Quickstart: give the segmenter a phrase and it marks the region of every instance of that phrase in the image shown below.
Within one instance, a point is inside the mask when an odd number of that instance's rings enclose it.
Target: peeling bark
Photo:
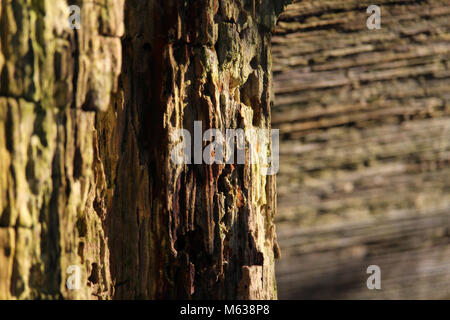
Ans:
[[[248,164],[242,165],[174,165],[170,160],[170,149],[177,141],[170,140],[174,129],[183,128],[193,133],[194,120],[202,121],[203,129],[220,128],[225,136],[226,128],[270,128],[270,112],[272,100],[270,33],[283,6],[273,1],[256,2],[255,15],[252,14],[252,1],[221,1],[206,0],[191,2],[169,1],[154,1],[150,2],[128,1],[126,5],[126,34],[123,42],[124,52],[124,63],[122,75],[123,91],[116,101],[126,128],[116,145],[121,151],[116,165],[118,174],[112,208],[108,214],[112,260],[112,273],[121,284],[117,289],[117,298],[213,298],[270,299],[276,297],[274,271],[274,247],[277,248],[273,217],[275,210],[275,177],[262,175],[258,166]],[[147,18],[135,20],[138,15]],[[133,273],[140,277],[129,277]]]
[[[0,200],[0,298],[7,299],[54,298],[106,298],[112,296],[113,288],[109,270],[109,253],[103,226],[105,218],[98,209],[98,203],[103,197],[99,194],[104,178],[96,165],[99,161],[96,149],[95,113],[88,110],[105,110],[109,105],[111,92],[117,89],[117,79],[120,72],[121,48],[120,37],[123,32],[123,1],[77,1],[82,9],[82,29],[70,30],[68,4],[64,1],[1,0],[0,9]],[[82,270],[82,289],[70,292],[65,286],[66,270],[69,265],[79,265]]]
[[[278,253],[273,218],[276,209],[274,176],[263,176],[258,165],[175,165],[170,162],[171,134],[177,127],[192,131],[193,120],[202,120],[205,128],[270,128],[270,112],[272,101],[270,34],[285,1],[212,0],[192,1],[125,1],[110,0],[73,2],[82,8],[82,28],[76,31],[68,28],[67,1],[2,0],[0,11],[0,298],[14,299],[43,298],[214,298],[267,299],[276,298],[274,271],[274,250]],[[71,265],[81,265],[83,277],[83,289],[73,291],[66,289],[67,269]]]

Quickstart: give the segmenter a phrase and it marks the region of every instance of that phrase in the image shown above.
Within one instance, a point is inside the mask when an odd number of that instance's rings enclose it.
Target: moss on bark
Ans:
[[[175,166],[169,161],[170,135],[177,128],[192,129],[193,120],[201,120],[206,128],[270,128],[270,111],[272,100],[270,33],[285,1],[204,0],[198,1],[131,1],[111,0],[70,2],[82,7],[81,30],[70,30],[68,23],[68,3],[64,0],[2,0],[0,9],[0,298],[86,298],[275,298],[274,255],[276,244],[273,217],[275,210],[275,177],[262,175],[256,165],[207,165]],[[69,265],[82,266],[82,290],[68,290],[65,284]],[[121,71],[121,85],[116,86]]]

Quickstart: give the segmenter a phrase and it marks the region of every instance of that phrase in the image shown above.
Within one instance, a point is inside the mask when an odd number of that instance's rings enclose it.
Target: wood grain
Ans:
[[[372,1],[343,1],[301,1],[288,6],[280,18],[273,41],[275,104],[273,111],[273,128],[279,128],[283,138],[280,149],[280,171],[278,177],[278,232],[283,258],[277,266],[279,298],[449,298],[450,253],[448,247],[450,240],[450,84],[449,1],[376,1],[381,8],[381,30],[368,30],[366,26],[367,8]],[[381,265],[383,289],[374,293],[366,288],[366,269],[371,264]]]

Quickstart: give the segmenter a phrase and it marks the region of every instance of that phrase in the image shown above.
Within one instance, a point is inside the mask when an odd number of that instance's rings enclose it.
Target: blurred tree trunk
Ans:
[[[276,100],[272,115],[273,127],[282,131],[280,171],[278,175],[278,233],[284,257],[277,267],[280,298],[337,299],[436,299],[449,298],[450,276],[448,267],[450,259],[450,82],[449,1],[347,0],[336,1],[318,0],[299,2],[288,6],[280,17],[273,37],[274,85]],[[366,268],[373,264],[381,266],[382,290],[368,290]],[[374,3],[381,7],[381,29],[368,29],[366,22],[370,15],[365,10]]]
[[[277,250],[273,220],[275,209],[275,176],[264,176],[257,165],[175,165],[170,162],[171,133],[178,128],[192,129],[194,120],[203,121],[203,129],[250,128],[270,128],[270,112],[272,97],[270,34],[285,0],[122,1],[118,0],[72,1],[81,7],[81,29],[69,29],[68,3],[62,0],[1,0],[0,8],[0,298],[222,298],[275,298],[274,256]],[[66,285],[68,266],[80,266],[82,278],[81,290],[69,290]]]

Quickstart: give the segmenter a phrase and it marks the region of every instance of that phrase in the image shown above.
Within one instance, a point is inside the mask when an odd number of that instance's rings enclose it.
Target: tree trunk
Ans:
[[[80,30],[69,29],[69,11],[65,1],[2,0],[1,5],[0,27],[1,41],[0,66],[1,78],[0,101],[0,298],[71,298],[110,297],[113,289],[109,273],[108,245],[103,227],[104,216],[101,191],[105,182],[96,145],[98,140],[95,125],[96,110],[104,110],[108,107],[111,93],[115,88],[120,69],[121,49],[120,37],[123,32],[123,1],[80,1],[82,21]],[[80,290],[68,290],[65,284],[67,276],[66,269],[72,265],[80,265],[84,284]]]
[[[174,165],[170,160],[170,149],[175,142],[170,135],[178,128],[186,128],[194,137],[193,126],[195,121],[202,121],[203,129],[218,128],[225,134],[226,128],[270,128],[270,110],[272,101],[270,43],[270,33],[282,5],[274,6],[274,1],[262,1],[253,9],[251,1],[219,1],[206,0],[186,2],[174,1],[126,2],[124,61],[122,76],[123,89],[116,99],[116,108],[122,110],[120,125],[125,129],[115,142],[120,156],[110,167],[118,173],[111,209],[108,215],[108,228],[111,241],[112,275],[121,283],[117,288],[117,298],[255,298],[270,299],[276,297],[274,271],[274,251],[277,247],[273,222],[275,207],[275,177],[262,175],[258,166],[250,165],[212,164]],[[113,128],[105,126],[104,137],[108,137]]]
[[[208,164],[175,165],[170,159],[174,130],[181,128],[193,132],[193,121],[202,121],[204,129],[217,128],[224,132],[229,128],[270,128],[270,112],[272,101],[270,34],[285,1],[204,0],[198,1],[157,0],[141,1],[128,0],[74,1],[81,9],[81,29],[69,30],[67,1],[1,0],[0,12],[0,298],[14,299],[41,298],[211,298],[276,299],[274,260],[278,253],[273,218],[276,209],[274,176],[263,175],[260,166],[252,164]],[[72,290],[65,285],[71,273],[69,266],[80,266],[83,284],[79,290]]]

